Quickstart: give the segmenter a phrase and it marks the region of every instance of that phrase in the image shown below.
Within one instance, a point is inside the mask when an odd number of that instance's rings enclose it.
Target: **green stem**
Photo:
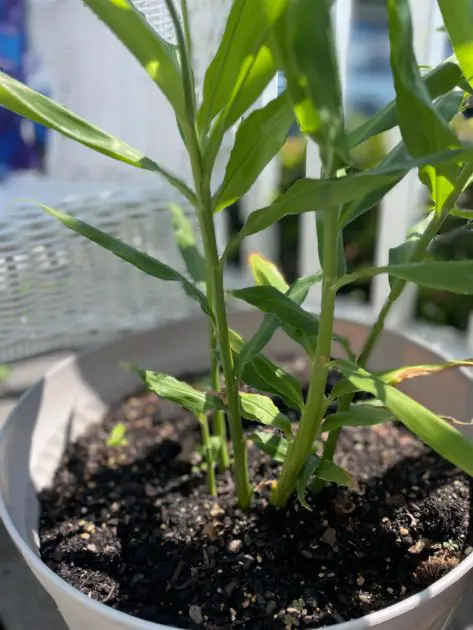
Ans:
[[[307,457],[311,452],[313,443],[321,427],[325,405],[325,391],[329,369],[336,294],[335,285],[337,278],[338,264],[337,249],[335,245],[337,241],[337,227],[338,213],[331,208],[325,210],[323,220],[324,242],[322,267],[324,275],[322,293],[322,307],[320,317],[319,331],[316,350],[312,365],[307,401],[301,417],[300,427],[292,444],[283,465],[279,481],[273,493],[273,501],[276,506],[283,507],[287,502],[294,489],[295,483]]]
[[[213,315],[213,322],[220,352],[220,358],[225,380],[228,414],[234,453],[234,475],[238,504],[243,509],[248,509],[251,501],[252,491],[249,481],[246,446],[240,412],[239,383],[234,368],[227,322],[223,276],[220,267],[212,209],[211,188],[211,169],[204,169],[201,141],[197,131],[195,85],[189,49],[172,0],[165,0],[174,25],[181,55],[183,85],[186,107],[186,119],[182,128],[190,160],[197,200],[197,216],[202,235],[207,269],[207,292]]]
[[[211,446],[208,419],[205,413],[201,414],[198,414],[198,419],[200,423],[202,439],[207,467],[207,478],[209,493],[213,496],[217,496],[217,491],[215,469],[215,463],[213,459],[212,447]]]
[[[219,466],[221,473],[229,468],[229,456],[227,442],[227,431],[226,426],[225,413],[219,410],[214,412],[214,434],[220,437],[222,444],[219,454]],[[219,366],[216,354],[217,346],[217,341],[213,327],[211,326],[210,332],[211,360],[211,386],[214,391],[219,392],[221,387]]]
[[[221,362],[225,381],[228,413],[234,460],[233,466],[237,496],[239,507],[245,510],[248,509],[251,501],[252,491],[249,481],[246,443],[244,437],[240,411],[239,384],[234,367],[227,321],[223,275],[220,269],[213,217],[211,213],[211,207],[210,186],[208,186],[206,197],[199,213],[199,219],[207,261],[208,271],[207,287],[215,319],[215,328],[219,346]]]

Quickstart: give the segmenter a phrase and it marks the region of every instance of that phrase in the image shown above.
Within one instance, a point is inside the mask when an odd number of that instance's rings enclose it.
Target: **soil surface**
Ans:
[[[276,477],[278,466],[250,444],[250,466],[253,480],[259,484],[250,513],[243,513],[235,507],[233,482],[228,474],[218,476],[218,500],[209,496],[198,453],[199,429],[192,415],[152,394],[146,393],[125,400],[67,450],[56,474],[53,487],[41,493],[40,541],[42,558],[52,570],[88,596],[131,615],[180,628],[260,630],[325,627],[357,617],[392,604],[418,592],[452,569],[473,548],[470,527],[470,481],[396,423],[342,431],[336,461],[351,472],[360,486],[355,492],[334,486],[327,488],[314,500],[309,499],[313,510],[309,511],[294,501],[283,511],[270,506],[267,481]],[[110,449],[105,443],[117,421],[126,422],[128,444]]]

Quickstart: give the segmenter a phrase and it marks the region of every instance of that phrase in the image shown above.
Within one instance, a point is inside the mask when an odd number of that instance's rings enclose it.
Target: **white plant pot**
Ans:
[[[208,357],[207,342],[208,323],[202,319],[193,319],[130,337],[61,363],[24,395],[9,417],[0,434],[0,515],[11,537],[40,583],[54,599],[70,630],[158,630],[166,627],[129,616],[90,599],[61,579],[40,560],[38,553],[38,524],[39,508],[35,492],[50,484],[66,443],[77,438],[89,424],[98,420],[109,405],[134,392],[140,384],[136,376],[119,365],[124,360],[146,367],[175,373],[204,370],[207,366]],[[443,630],[447,625],[466,585],[466,578],[473,565],[473,553],[453,570],[424,591],[388,608],[359,619],[333,626],[333,630],[364,630],[370,628],[381,630]],[[466,371],[452,370],[441,375],[410,380],[405,387],[411,395],[437,412],[469,421],[473,407],[473,381]],[[414,340],[390,332],[383,335],[371,362],[371,367],[378,370],[408,364],[433,363],[443,359]],[[355,349],[359,349],[366,335],[366,327],[359,323],[337,320],[337,330],[349,338]],[[232,325],[248,337],[260,322],[258,313],[237,313],[232,318]],[[268,351],[286,356],[295,349],[293,345],[282,333],[274,337]]]

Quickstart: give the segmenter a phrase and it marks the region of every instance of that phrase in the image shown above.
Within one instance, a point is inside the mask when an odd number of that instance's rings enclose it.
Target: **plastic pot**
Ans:
[[[175,373],[205,370],[208,358],[207,340],[208,324],[204,319],[193,319],[136,335],[62,362],[24,395],[8,418],[0,434],[0,515],[11,537],[37,579],[55,601],[70,630],[157,630],[166,626],[141,620],[117,611],[89,598],[61,579],[40,560],[38,553],[38,524],[39,508],[35,492],[51,483],[65,445],[83,432],[89,424],[98,420],[109,405],[134,392],[140,384],[135,376],[119,365],[125,360],[145,367]],[[467,583],[467,576],[473,566],[473,553],[454,569],[427,589],[392,606],[359,619],[333,626],[334,630],[364,630],[370,628],[381,630],[442,630],[446,628]],[[473,406],[473,381],[466,370],[451,370],[440,375],[410,380],[405,388],[411,395],[438,413],[455,417],[464,421],[469,420]],[[370,368],[378,370],[409,364],[434,363],[445,359],[414,340],[391,332],[385,332],[373,355]],[[356,322],[337,320],[337,331],[349,338],[354,348],[359,349],[366,335],[366,326]],[[232,326],[248,337],[260,322],[259,314],[244,312],[232,316]],[[296,349],[283,334],[276,334],[268,349],[270,354],[287,356]]]

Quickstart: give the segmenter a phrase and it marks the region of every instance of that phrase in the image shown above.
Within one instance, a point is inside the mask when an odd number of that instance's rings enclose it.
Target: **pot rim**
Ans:
[[[29,546],[15,527],[0,492],[0,518],[12,540],[34,572],[44,576],[45,581],[50,583],[65,595],[111,621],[123,625],[132,622],[134,630],[155,630],[159,627],[171,629],[175,627],[144,620],[114,609],[88,597],[53,572]],[[447,574],[422,591],[392,605],[359,618],[331,626],[335,630],[365,630],[413,610],[422,602],[432,599],[445,591],[473,568],[473,551]],[[444,350],[435,349],[424,339],[414,332],[410,331],[401,333],[391,330],[390,334],[395,334],[447,360],[451,358]],[[14,408],[9,412],[3,425],[0,429],[0,444],[8,428],[14,421],[16,411],[30,395],[40,380],[20,396]],[[133,333],[130,337],[154,330],[175,331],[176,327],[185,326],[201,317],[193,316],[162,326],[157,326],[153,329]],[[77,361],[78,355],[72,355],[61,360],[45,374],[52,375]],[[79,356],[84,356],[105,351],[118,341],[113,341],[85,351]],[[344,317],[337,316],[337,320],[366,325],[366,318],[356,316]],[[473,372],[464,368],[459,368],[467,378],[473,382]]]

